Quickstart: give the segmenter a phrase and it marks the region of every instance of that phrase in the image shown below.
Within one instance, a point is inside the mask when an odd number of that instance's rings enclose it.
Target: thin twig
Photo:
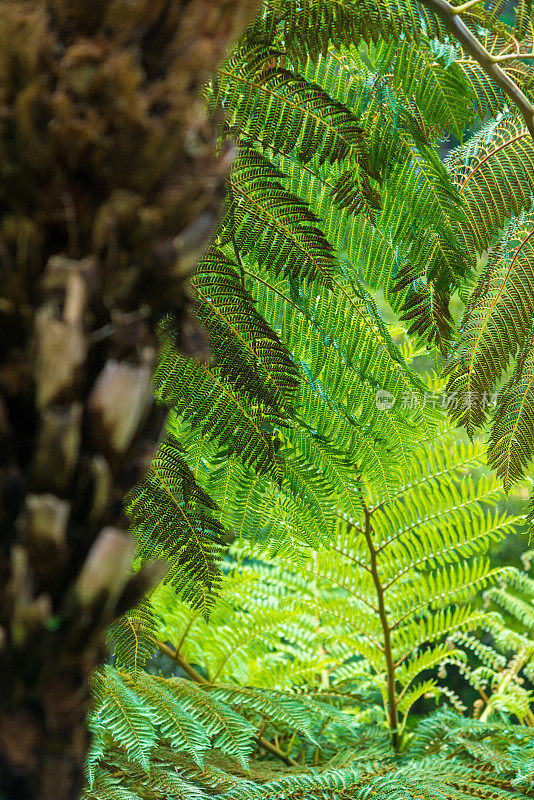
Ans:
[[[467,0],[469,1],[464,3],[459,6],[452,7],[453,11],[451,12],[456,15],[468,10],[470,8],[480,3],[482,0]]]
[[[515,60],[534,59],[534,52],[525,53],[517,52],[518,53],[501,54],[503,55],[492,56],[493,62],[497,64],[498,63],[507,62]]]
[[[172,659],[194,682],[205,685],[211,685],[211,682],[205,678],[196,670],[175,650],[167,646],[165,643],[158,641],[157,646],[160,652]]]
[[[400,746],[400,738],[398,732],[399,723],[398,710],[398,699],[396,695],[396,681],[391,636],[391,629],[387,614],[384,588],[379,574],[378,567],[377,551],[372,536],[371,518],[372,514],[366,506],[362,493],[361,496],[365,518],[365,528],[364,535],[369,549],[371,572],[377,595],[378,610],[384,639],[384,655],[386,663],[387,688],[389,720],[391,731],[392,745],[396,751]]]

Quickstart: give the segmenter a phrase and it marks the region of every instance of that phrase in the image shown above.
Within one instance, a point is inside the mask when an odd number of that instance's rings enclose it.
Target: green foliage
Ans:
[[[284,553],[267,564],[257,561],[265,546],[234,548],[236,564],[228,570],[209,620],[178,598],[170,585],[161,586],[151,597],[152,626],[159,649],[193,680],[117,672],[109,668],[97,678],[91,723],[100,743],[92,755],[93,788],[121,771],[123,787],[134,785],[143,798],[162,769],[181,781],[180,792],[206,785],[226,793],[234,783],[245,791],[281,793],[287,782],[263,782],[273,774],[256,773],[262,764],[248,761],[255,745],[270,752],[268,743],[293,764],[320,766],[320,775],[292,776],[287,785],[295,793],[319,791],[350,776],[355,797],[368,782],[382,792],[384,774],[396,791],[415,792],[417,765],[396,766],[384,736],[393,726],[397,746],[408,759],[413,734],[406,734],[410,709],[422,696],[440,697],[461,709],[458,699],[427,673],[434,668],[459,665],[472,685],[483,686],[486,675],[469,668],[464,652],[469,645],[469,631],[488,624],[489,617],[471,601],[478,590],[514,574],[509,570],[492,570],[479,554],[516,525],[514,520],[491,509],[502,492],[496,479],[464,477],[482,463],[481,445],[455,446],[444,432],[411,453],[403,487],[386,497],[360,486],[360,521],[337,507],[328,547]],[[436,786],[446,787],[463,775],[467,784],[477,778],[469,769],[443,761],[433,766]],[[266,511],[255,504],[247,510],[248,524],[258,528],[257,515]],[[514,714],[517,705],[508,689],[506,710]],[[379,724],[380,737],[369,740],[368,726]],[[215,768],[213,752],[222,752],[224,768]],[[371,763],[373,752],[386,759],[378,768]],[[282,504],[270,503],[272,517],[281,514]],[[339,763],[339,747],[345,747],[345,763]],[[227,481],[225,504],[233,505]],[[195,460],[195,447],[188,447],[187,455]],[[380,696],[383,708],[377,715],[375,709]],[[497,666],[499,654],[490,651]]]
[[[134,680],[131,675],[106,667],[94,676],[94,705],[88,723],[95,736],[95,743],[88,760],[89,791],[86,796],[118,769],[125,772],[124,784],[140,784],[142,791],[152,791],[155,775],[161,780],[162,772],[177,781],[177,786],[187,797],[194,795],[196,780],[222,789],[232,783],[232,770],[237,767],[240,776],[250,775],[249,758],[261,735],[257,729],[273,728],[281,734],[286,731],[313,743],[315,730],[327,723],[337,712],[306,697],[301,698],[288,692],[247,688],[234,685],[196,683],[180,678],[163,678],[142,673]],[[224,756],[227,769],[217,769],[213,763],[213,752]],[[160,763],[166,756],[166,765]]]
[[[523,558],[525,571],[513,571],[511,579],[487,590],[484,595],[486,607],[499,610],[500,614],[492,614],[483,620],[483,627],[490,636],[493,645],[490,649],[475,640],[467,641],[467,646],[474,651],[481,666],[471,670],[466,676],[478,690],[482,689],[479,714],[481,720],[492,720],[504,714],[515,717],[523,724],[532,725],[534,721],[532,710],[533,695],[531,687],[534,677],[534,646],[532,638],[534,627],[534,608],[532,602],[534,595],[534,583],[529,575],[531,553],[527,552]]]
[[[532,729],[500,722],[482,723],[476,720],[463,718],[449,711],[442,711],[419,724],[416,730],[417,737],[413,755],[418,755],[426,761],[426,756],[436,754],[446,759],[449,764],[452,758],[459,763],[467,766],[477,775],[480,782],[486,780],[488,784],[493,784],[495,796],[499,797],[499,788],[517,791],[519,796],[532,797],[533,773],[534,738]],[[485,792],[490,790],[480,787],[479,792]]]
[[[291,494],[307,498],[308,510],[302,514],[286,496],[286,514],[300,516],[299,541],[316,542],[323,514],[317,494],[341,491],[350,494],[359,480],[375,482],[387,492],[401,481],[406,452],[433,427],[417,407],[401,408],[402,401],[413,394],[420,404],[426,388],[406,362],[368,291],[381,290],[394,312],[406,323],[415,350],[422,344],[449,354],[456,336],[449,301],[458,286],[466,293],[478,267],[477,251],[488,246],[511,216],[531,207],[531,143],[525,127],[477,63],[457,45],[432,15],[410,2],[280,2],[268,0],[204,94],[211,112],[224,115],[223,135],[230,135],[240,148],[228,185],[226,213],[193,282],[198,314],[210,338],[214,358],[210,362],[187,359],[178,350],[171,316],[162,324],[162,349],[155,379],[156,398],[189,421],[192,428],[246,468],[239,479],[243,493],[259,492],[249,470],[271,477],[273,488],[292,482]],[[508,361],[524,343],[529,294],[527,246],[509,283],[513,290],[494,308],[479,286],[470,302],[461,339],[449,361],[451,388],[474,395],[492,391]],[[520,405],[520,419],[512,419],[515,396],[529,389],[527,352],[507,395],[502,394],[500,426],[490,457],[501,473],[515,479],[530,457],[529,402]],[[193,599],[199,579],[207,598],[212,594],[216,575],[205,532],[190,537],[185,559],[164,523],[158,534],[162,555],[182,558],[170,575],[182,574],[184,589]],[[491,53],[509,53],[515,41],[495,10],[476,6],[467,15]],[[483,326],[491,346],[500,336],[507,345],[489,370],[473,343],[483,301],[488,303],[495,324]],[[490,112],[496,117],[443,164],[436,150],[440,138],[454,133],[459,139]],[[505,68],[525,91],[531,82],[531,63],[511,61]],[[485,417],[476,401],[453,412],[470,430]],[[170,519],[167,499],[160,508],[161,493],[152,497],[151,519]],[[375,404],[380,390],[394,395],[395,406],[385,414]],[[138,532],[140,557],[147,558],[145,521]],[[524,307],[511,326],[507,315],[520,296]],[[506,271],[508,244],[502,248],[500,271]],[[359,479],[348,475],[343,463],[353,464]],[[305,477],[293,464],[306,460]]]
[[[533,289],[531,246],[534,218],[531,212],[533,197],[532,171],[534,151],[531,136],[515,114],[509,112],[489,123],[464,146],[454,151],[448,161],[448,167],[465,202],[466,214],[460,228],[465,246],[480,251],[489,250],[487,262],[470,297],[460,327],[461,339],[446,365],[450,375],[449,390],[471,398],[471,403],[450,408],[452,416],[472,434],[476,428],[484,424],[488,415],[488,400],[496,391],[515,360],[515,368],[497,396],[497,411],[493,420],[489,445],[489,463],[496,468],[507,488],[522,477],[533,455],[531,382]]]
[[[212,625],[178,599],[169,587],[161,587],[152,600],[162,637],[176,636],[177,645],[162,649],[197,682],[142,673],[137,677],[107,668],[95,677],[95,703],[89,722],[96,736],[88,767],[90,783],[86,798],[97,796],[121,776],[116,788],[143,797],[192,797],[204,786],[231,796],[233,790],[276,797],[288,791],[298,796],[342,785],[347,778],[351,796],[359,797],[364,785],[371,785],[376,792],[390,790],[416,793],[420,770],[428,770],[430,791],[447,791],[462,776],[467,798],[495,782],[466,760],[463,749],[469,750],[467,726],[452,744],[462,748],[460,763],[452,763],[445,752],[450,743],[443,739],[443,713],[426,721],[409,736],[404,754],[395,758],[388,745],[382,719],[371,711],[377,674],[363,658],[356,665],[344,646],[349,636],[332,636],[333,628],[341,628],[336,612],[344,587],[332,587],[329,580],[318,581],[312,592],[305,572],[284,566],[243,563],[229,574],[213,612]],[[500,786],[513,792],[502,797],[519,797],[533,782],[525,769],[526,759],[514,758],[513,747],[495,763]],[[475,760],[495,759],[493,738],[498,739],[498,726],[471,722],[470,735],[489,741],[472,747]],[[276,752],[292,759],[291,774],[277,780],[275,767],[268,760],[250,760],[255,747],[266,748],[274,736]],[[460,650],[447,646],[441,653],[442,664],[459,662]],[[437,659],[439,648],[417,660],[419,670]],[[366,631],[359,638],[353,617],[342,626],[352,630],[351,642],[365,639]],[[445,730],[456,731],[462,719],[453,714]],[[507,691],[507,703],[493,706],[510,711],[511,692]],[[308,675],[297,669],[308,658]],[[427,691],[435,689],[432,680],[421,683]],[[275,669],[283,657],[288,670]],[[521,733],[523,743],[531,748],[527,733]],[[496,665],[500,656],[489,649]],[[316,765],[312,772],[304,770],[306,764]],[[265,625],[270,613],[272,630]],[[507,750],[501,736],[498,747]],[[514,795],[513,785],[523,787]]]
[[[186,600],[207,612],[218,584],[220,575],[218,562],[223,552],[223,529],[214,515],[216,505],[213,500],[198,484],[183,458],[181,445],[169,434],[160,445],[144,480],[129,493],[125,501],[130,518],[136,524],[137,541],[139,556],[149,561],[163,557],[171,563],[166,579],[171,581]]]
[[[243,255],[252,254],[260,267],[267,263],[276,275],[281,273],[295,281],[301,279],[315,279],[329,287],[335,262],[333,249],[318,225],[319,221],[303,201],[285,190],[281,182],[284,176],[266,157],[252,150],[243,149],[236,160],[229,184],[230,200],[226,219],[220,230],[221,244],[225,244],[231,239],[235,240],[236,246]]]
[[[482,462],[481,446],[455,446],[444,434],[415,449],[406,460],[403,483],[395,490],[380,492],[374,480],[370,491],[354,489],[360,494],[359,510],[344,505],[340,494],[316,497],[315,515],[308,499],[310,466],[300,457],[294,465],[287,459],[288,475],[292,480],[275,495],[267,494],[263,505],[256,495],[242,522],[247,539],[255,530],[269,531],[269,538],[253,552],[280,550],[275,572],[264,575],[265,592],[273,580],[283,594],[286,625],[283,635],[288,644],[296,634],[309,645],[298,653],[299,663],[306,663],[314,649],[330,658],[329,676],[333,682],[359,676],[364,663],[367,677],[381,693],[393,729],[403,730],[412,704],[425,693],[440,694],[436,682],[418,681],[422,672],[460,654],[449,652],[445,637],[455,632],[479,627],[485,613],[468,602],[478,591],[505,576],[506,570],[492,570],[483,555],[490,544],[513,530],[518,521],[490,508],[503,493],[496,479],[482,478],[476,482],[464,474]],[[224,486],[226,516],[242,514],[242,487],[237,483],[232,494],[232,469],[227,464]],[[302,525],[318,523],[320,514],[324,544],[310,553],[297,546]],[[249,600],[237,632],[246,636],[258,624]],[[282,529],[293,544],[291,548],[273,542],[274,532]],[[223,636],[222,651],[233,640],[230,631]],[[304,621],[315,618],[315,637]],[[299,511],[293,515],[287,513],[289,503]],[[285,647],[277,646],[277,657],[280,661]],[[200,652],[193,649],[191,656],[198,659]],[[388,682],[395,694],[387,696]],[[174,610],[165,616],[175,619]],[[212,489],[217,492],[218,477]]]
[[[137,607],[126,613],[111,625],[108,632],[108,639],[113,649],[113,654],[116,664],[132,672],[135,679],[140,669],[143,669],[147,662],[154,655],[155,645],[156,621],[152,609],[152,605],[148,599],[144,599]]]
[[[161,324],[161,354],[155,377],[156,398],[171,409],[165,437],[144,482],[126,499],[142,562],[163,556],[171,564],[165,584],[110,631],[116,662],[96,675],[90,724],[95,733],[86,798],[195,798],[201,795],[283,798],[515,798],[533,796],[533,785],[530,678],[532,650],[527,633],[509,625],[513,616],[530,626],[530,581],[509,567],[493,569],[486,551],[521,522],[498,509],[503,490],[522,476],[533,454],[531,381],[532,365],[532,142],[522,121],[480,66],[453,41],[435,17],[412,2],[269,0],[205,93],[211,112],[225,115],[222,134],[233,138],[239,148],[228,186],[224,217],[192,281],[191,291],[214,353],[210,361],[191,360],[179,353],[171,315]],[[450,415],[472,432],[486,421],[486,401],[504,378],[490,437],[489,459],[498,477],[484,475],[483,445],[454,442],[441,410],[427,401],[443,383],[418,376],[413,363],[427,348],[437,361],[447,356],[448,391],[459,393]],[[492,54],[509,54],[517,36],[530,45],[526,6],[518,7],[515,32],[499,20],[499,7],[470,7],[467,22]],[[445,681],[451,669],[481,695],[469,720],[466,706]],[[523,90],[530,91],[531,63],[507,61],[505,68]],[[373,293],[378,290],[405,327],[386,324]],[[456,290],[469,301],[458,330],[449,303]],[[439,157],[439,141],[453,134],[462,142],[445,163]],[[414,725],[413,710],[438,702],[442,709]],[[223,561],[225,543],[234,540],[229,560]],[[476,600],[484,589],[491,611]]]
[[[252,298],[243,285],[240,267],[214,247],[203,259],[197,269],[192,281],[197,299],[195,314],[208,332],[216,354],[215,366],[234,387],[279,415],[290,407],[298,381],[298,376],[290,355],[278,337],[255,308]]]

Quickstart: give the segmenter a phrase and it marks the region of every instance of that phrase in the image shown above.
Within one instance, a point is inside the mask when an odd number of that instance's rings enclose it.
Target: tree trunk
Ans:
[[[103,632],[110,620],[134,604],[162,573],[157,564],[130,578],[133,547],[122,512],[122,496],[146,469],[161,429],[162,415],[153,407],[150,381],[156,347],[155,328],[163,313],[174,314],[179,345],[186,353],[203,355],[205,343],[188,310],[186,279],[203,248],[219,212],[223,182],[233,153],[215,151],[215,122],[206,118],[198,93],[257,6],[256,0],[0,0],[0,491],[0,799],[70,800],[79,796],[88,737],[84,724],[90,673],[105,655]]]

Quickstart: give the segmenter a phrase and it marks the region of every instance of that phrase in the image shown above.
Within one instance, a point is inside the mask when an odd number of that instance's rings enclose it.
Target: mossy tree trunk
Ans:
[[[84,725],[90,673],[104,656],[103,630],[112,618],[135,603],[160,572],[156,564],[130,580],[132,545],[121,508],[122,495],[143,474],[161,430],[162,416],[152,405],[150,378],[156,349],[155,328],[162,314],[174,313],[179,346],[194,357],[205,350],[203,338],[188,311],[186,279],[203,248],[219,212],[223,181],[233,153],[215,154],[215,122],[206,118],[198,92],[256,9],[256,0],[0,0],[0,530],[0,798],[68,800],[80,796],[88,739]]]

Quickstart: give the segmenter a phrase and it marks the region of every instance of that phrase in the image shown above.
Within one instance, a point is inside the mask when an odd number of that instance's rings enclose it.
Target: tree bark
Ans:
[[[186,282],[219,214],[224,178],[232,157],[231,149],[216,152],[216,121],[206,118],[199,91],[256,9],[257,0],[0,0],[0,535],[0,797],[6,800],[72,800],[80,795],[88,736],[84,724],[91,672],[105,656],[104,629],[111,620],[135,603],[163,572],[157,563],[130,577],[133,546],[122,511],[122,496],[145,471],[161,430],[162,414],[153,407],[150,379],[156,350],[155,326],[164,313],[174,314],[178,344],[186,354],[204,356],[205,342],[190,313]]]

